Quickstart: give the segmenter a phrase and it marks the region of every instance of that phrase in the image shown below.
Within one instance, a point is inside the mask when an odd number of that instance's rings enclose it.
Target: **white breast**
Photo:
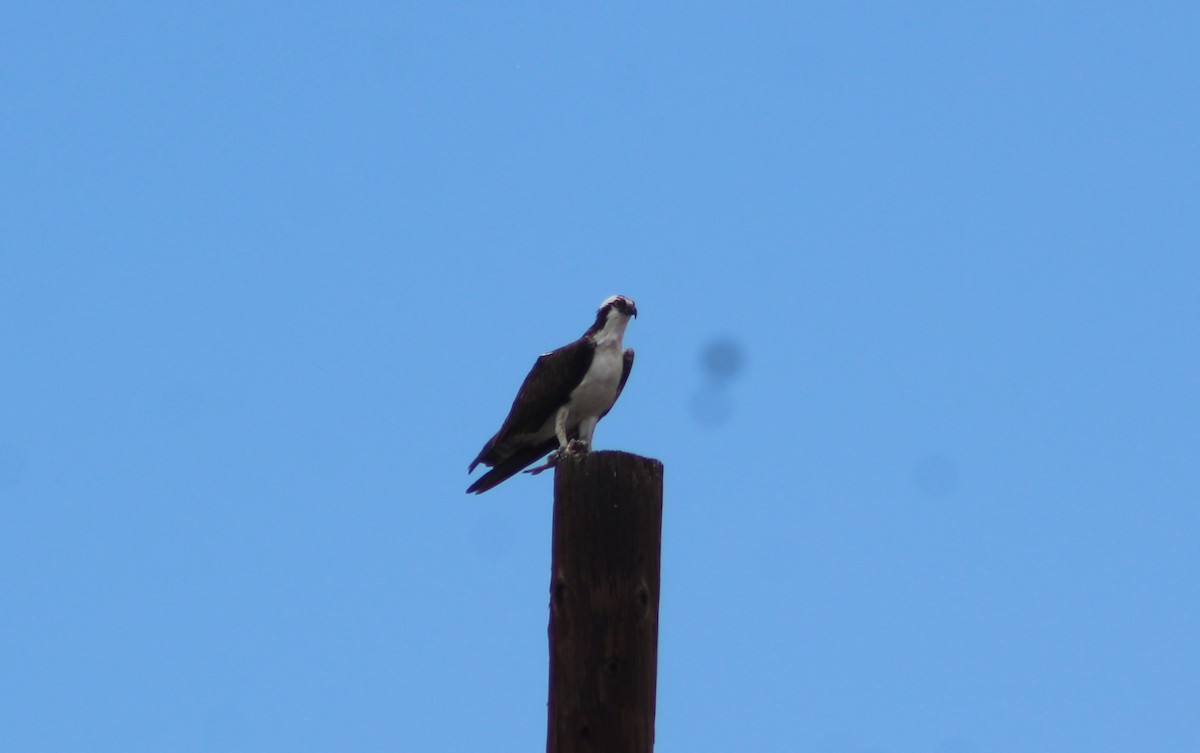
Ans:
[[[620,342],[609,341],[598,343],[590,366],[582,382],[572,391],[569,406],[571,424],[592,417],[597,417],[613,406],[623,369],[623,353]]]

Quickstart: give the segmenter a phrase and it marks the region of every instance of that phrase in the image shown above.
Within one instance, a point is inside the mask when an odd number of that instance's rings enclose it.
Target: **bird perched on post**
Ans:
[[[467,488],[468,493],[483,493],[524,469],[552,451],[556,454],[546,464],[528,472],[538,473],[552,466],[559,453],[590,451],[596,423],[609,412],[625,386],[634,361],[634,350],[622,348],[623,336],[630,319],[637,316],[636,304],[626,296],[615,295],[606,299],[598,309],[595,321],[579,340],[540,356],[522,384],[502,427],[484,446],[469,468],[469,474],[481,463],[492,468]]]

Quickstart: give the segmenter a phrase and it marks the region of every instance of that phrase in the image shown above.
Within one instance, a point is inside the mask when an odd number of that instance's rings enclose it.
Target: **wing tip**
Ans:
[[[467,489],[465,493],[479,495],[493,488],[505,479],[493,480],[489,479],[489,473],[475,480]]]

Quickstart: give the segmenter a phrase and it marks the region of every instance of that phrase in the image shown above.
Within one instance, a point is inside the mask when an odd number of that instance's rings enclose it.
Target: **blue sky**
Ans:
[[[596,445],[660,458],[666,468],[657,750],[847,753],[1192,752],[1200,736],[1200,140],[1200,12],[1187,3],[705,4],[157,4],[26,4],[5,9],[0,57],[0,651],[0,728],[10,751],[517,751],[544,745],[550,477],[520,477],[481,497],[465,497],[467,464],[498,425],[534,357],[581,334],[601,299],[617,291],[637,299],[640,316],[626,335],[639,357],[624,397],[596,433]],[[718,384],[701,367],[711,342],[735,343],[745,361],[735,378]]]

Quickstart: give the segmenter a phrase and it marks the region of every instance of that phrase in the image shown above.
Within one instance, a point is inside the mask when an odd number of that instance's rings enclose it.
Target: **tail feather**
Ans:
[[[467,489],[467,493],[481,494],[496,486],[524,469],[546,455],[557,447],[558,440],[552,437],[539,445],[530,446],[517,451],[507,458],[496,463],[494,467],[478,479]]]

